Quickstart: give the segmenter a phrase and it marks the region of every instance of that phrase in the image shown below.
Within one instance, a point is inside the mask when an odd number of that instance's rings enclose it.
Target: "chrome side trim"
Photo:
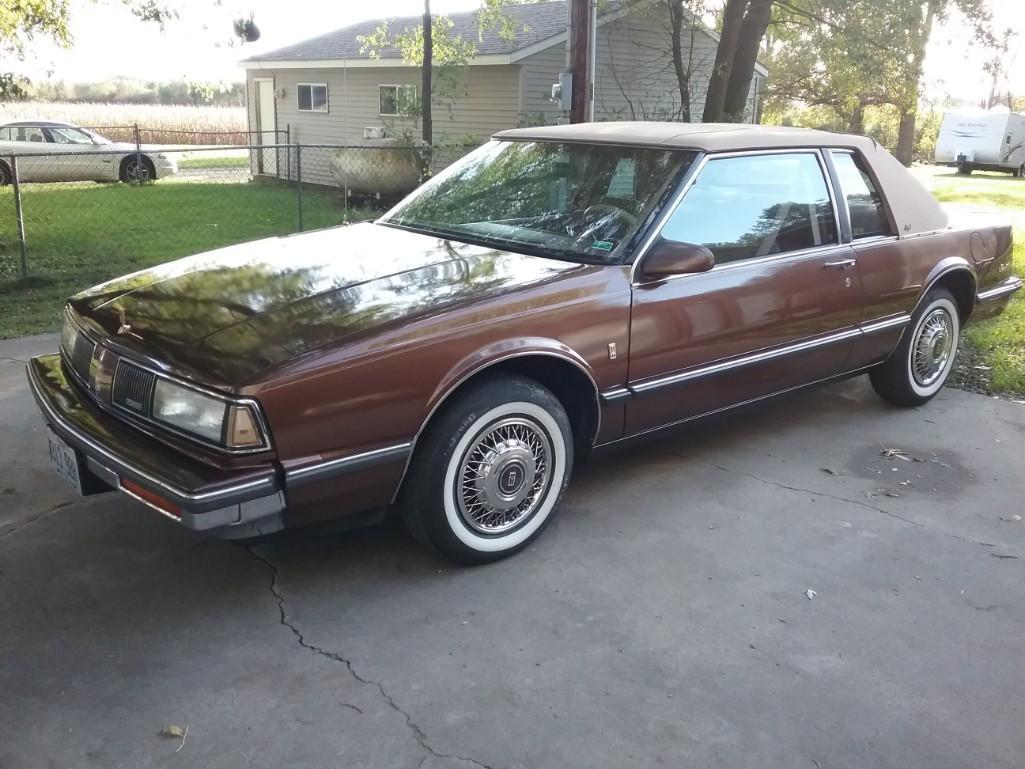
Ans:
[[[862,334],[861,328],[855,327],[813,339],[751,354],[692,369],[675,374],[635,384],[629,385],[630,390],[639,394],[664,387],[671,386],[735,369],[787,356],[855,338]]]
[[[616,403],[631,397],[632,393],[629,388],[620,386],[612,388],[601,393],[602,400],[606,403]]]
[[[904,327],[910,322],[911,316],[905,312],[894,316],[864,323],[860,325],[861,331],[865,334],[871,334],[897,327]]]
[[[191,493],[157,478],[110,450],[70,423],[55,410],[43,394],[42,387],[30,364],[27,368],[29,384],[35,398],[48,422],[62,433],[61,437],[68,438],[93,453],[86,458],[119,475],[123,474],[155,487],[167,494],[171,500],[194,512],[202,511],[247,500],[276,491],[277,485],[272,475],[255,480],[219,488],[213,491],[198,493]]]
[[[1023,282],[1019,277],[1011,277],[995,288],[980,292],[976,296],[976,303],[983,303],[998,300],[1013,294],[1022,288]]]
[[[595,446],[595,450],[604,449],[622,443],[631,441],[692,422],[723,413],[789,393],[849,378],[869,370],[873,366],[864,366],[838,374],[786,388],[764,395],[755,397],[741,402],[725,406],[641,431]]]
[[[407,458],[413,444],[407,442],[383,448],[313,464],[286,471],[285,475],[286,487],[294,488],[386,463]]]

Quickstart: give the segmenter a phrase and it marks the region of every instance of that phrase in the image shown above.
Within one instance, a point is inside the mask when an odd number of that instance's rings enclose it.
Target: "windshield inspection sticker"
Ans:
[[[612,251],[614,247],[614,243],[612,241],[602,240],[597,240],[599,241],[594,241],[591,247],[593,249],[608,252]]]

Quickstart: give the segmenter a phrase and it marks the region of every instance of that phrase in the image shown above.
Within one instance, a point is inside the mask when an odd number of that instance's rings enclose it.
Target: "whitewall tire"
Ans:
[[[880,396],[898,405],[915,406],[925,403],[937,394],[945,384],[952,368],[960,339],[960,313],[954,297],[947,289],[940,287],[931,290],[916,310],[896,349],[884,363],[869,372],[873,387]]]
[[[419,441],[401,501],[403,517],[412,534],[454,561],[469,564],[493,561],[519,551],[540,533],[556,512],[571,475],[573,463],[573,434],[568,416],[556,396],[536,382],[519,376],[487,377],[459,393],[435,417]]]

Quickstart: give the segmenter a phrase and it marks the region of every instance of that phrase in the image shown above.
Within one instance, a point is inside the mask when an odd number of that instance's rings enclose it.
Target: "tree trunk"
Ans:
[[[424,0],[423,29],[423,48],[421,98],[422,139],[429,147],[433,142],[432,93],[433,42],[432,33],[432,16],[430,8],[430,0]]]
[[[742,23],[736,45],[735,53],[724,97],[722,118],[728,122],[743,122],[758,53],[768,25],[774,0],[751,0]]]
[[[740,30],[748,0],[727,0],[723,15],[723,25],[708,86],[702,118],[703,122],[718,122],[722,119],[726,88],[730,75]]]
[[[865,118],[865,106],[859,103],[854,109],[849,118],[848,125],[848,132],[854,134],[863,135],[865,131],[864,116]]]
[[[919,26],[911,31],[911,56],[907,72],[906,92],[904,102],[900,107],[901,112],[897,147],[894,155],[903,165],[910,166],[913,160],[919,91],[923,70],[924,61],[933,23],[939,11],[942,0],[928,0],[924,18],[914,20]]]
[[[895,153],[895,157],[905,166],[910,166],[913,160],[915,140],[915,134],[917,114],[915,109],[901,110],[898,134],[898,141]]]
[[[690,105],[690,73],[684,63],[682,48],[683,6],[681,0],[666,0],[669,14],[672,55],[680,100],[680,109],[679,113],[681,122],[690,122],[691,118]]]

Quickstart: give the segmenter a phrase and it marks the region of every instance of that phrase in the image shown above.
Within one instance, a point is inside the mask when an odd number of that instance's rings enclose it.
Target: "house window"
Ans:
[[[417,89],[415,85],[379,85],[380,95],[380,116],[407,116],[415,114],[417,107]]]
[[[301,112],[328,112],[328,88],[326,84],[299,83],[297,86],[296,92],[297,96],[297,109]]]

